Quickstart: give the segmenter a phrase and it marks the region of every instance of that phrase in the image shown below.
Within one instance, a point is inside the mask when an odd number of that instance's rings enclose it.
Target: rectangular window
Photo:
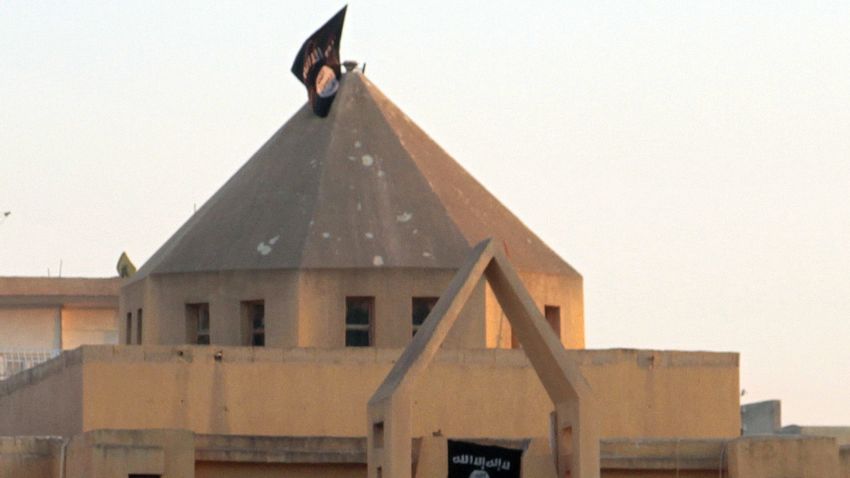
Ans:
[[[414,297],[412,300],[412,335],[415,336],[421,325],[422,325],[429,314],[438,301],[438,297]]]
[[[374,297],[346,297],[346,311],[345,324],[346,328],[345,345],[353,347],[366,347],[372,345],[374,341],[373,332],[374,308]]]
[[[209,303],[186,304],[186,323],[187,343],[202,345],[210,345],[210,324]]]
[[[547,321],[554,332],[559,339],[561,338],[560,308],[561,307],[555,306],[546,305],[544,308],[544,315]]]
[[[137,324],[136,343],[140,345],[142,344],[143,320],[143,311],[140,307],[137,311]]]
[[[125,344],[129,345],[132,344],[132,312],[128,312],[126,316],[126,331]]]
[[[265,312],[264,301],[249,301],[242,303],[243,324],[242,328],[243,334],[243,345],[254,346],[265,346]]]

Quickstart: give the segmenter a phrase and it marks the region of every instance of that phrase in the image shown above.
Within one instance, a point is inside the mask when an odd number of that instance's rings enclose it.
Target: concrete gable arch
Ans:
[[[459,270],[413,339],[367,404],[368,434],[368,478],[411,478],[411,450],[412,417],[411,398],[413,385],[431,363],[480,279],[486,278],[537,375],[554,405],[558,433],[555,438],[557,443],[556,463],[559,477],[599,478],[599,435],[592,390],[576,363],[569,359],[562,345],[541,314],[501,247],[491,238],[476,245],[467,261]]]

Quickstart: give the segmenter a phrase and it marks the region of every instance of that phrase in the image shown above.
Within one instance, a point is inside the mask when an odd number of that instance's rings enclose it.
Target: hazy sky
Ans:
[[[740,351],[743,402],[781,398],[785,424],[850,424],[850,11],[845,1],[687,1],[415,2],[352,0],[342,43],[343,57],[367,62],[367,75],[390,98],[585,277],[587,346]],[[55,275],[62,260],[64,276],[113,276],[115,262],[124,249],[139,266],[305,101],[306,93],[287,69],[303,39],[343,5],[339,2],[4,1],[0,1],[0,210],[13,212],[0,226],[0,275]]]

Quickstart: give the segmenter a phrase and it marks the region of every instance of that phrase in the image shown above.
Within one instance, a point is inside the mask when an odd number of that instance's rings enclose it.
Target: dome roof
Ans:
[[[574,275],[578,274],[538,238],[377,89],[362,73],[356,71],[346,74],[328,118],[318,118],[306,104],[255,153],[140,269],[133,281],[151,274],[240,270],[401,267],[458,269],[474,245],[489,236],[504,242],[515,266],[522,271]]]

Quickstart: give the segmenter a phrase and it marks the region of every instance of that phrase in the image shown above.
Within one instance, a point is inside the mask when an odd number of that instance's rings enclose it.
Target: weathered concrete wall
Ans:
[[[366,438],[314,437],[274,437],[219,435],[195,435],[195,444],[196,476],[205,477],[294,477],[309,476],[360,477],[366,475]]]
[[[589,381],[596,395],[599,409],[604,416],[601,428],[601,437],[688,438],[717,438],[738,436],[740,431],[738,355],[730,353],[682,352],[613,349],[593,351],[585,355],[578,351],[569,351],[582,357],[582,372]]]
[[[82,348],[69,352],[36,367],[17,374],[4,381],[0,381],[0,436],[35,435],[52,435],[69,437],[83,430],[83,407]]]
[[[9,307],[0,307],[0,348],[33,349],[60,349],[60,319],[59,307]]]
[[[242,301],[264,300],[266,309],[266,342],[267,346],[336,348],[344,346],[345,328],[345,297],[375,296],[374,338],[376,347],[399,348],[406,346],[412,335],[412,297],[440,297],[455,274],[454,269],[324,269],[320,270],[238,271],[155,275],[123,287],[119,317],[122,344],[126,338],[126,315],[131,312],[135,321],[140,307],[144,312],[144,344],[178,345],[187,343],[185,308],[190,303],[210,303],[211,342],[220,345],[246,345],[240,328]],[[443,345],[447,348],[510,348],[510,328],[489,288],[482,282],[469,300],[458,322]],[[562,343],[568,348],[581,348],[585,345],[581,277],[525,274],[523,278],[529,291],[542,311],[545,304],[561,308]]]
[[[59,305],[48,307],[41,306],[35,307],[20,305],[18,306],[0,306],[0,348],[11,348],[27,350],[65,349],[69,350],[85,344],[116,344],[118,336],[117,307],[63,307]]]
[[[121,288],[118,315],[118,328],[119,332],[118,343],[123,344],[136,343],[135,333],[132,329],[137,319],[137,312],[139,308],[144,310],[152,307],[148,299],[149,283],[152,281],[138,281],[131,282]],[[150,334],[157,325],[144,324]]]
[[[834,438],[814,437],[775,436],[763,436],[743,437],[731,442],[727,448],[729,478],[839,478],[839,454]]]
[[[749,435],[772,434],[777,433],[781,427],[781,403],[778,399],[759,402],[741,405],[742,427],[742,435]]]
[[[272,464],[256,463],[197,462],[195,469],[195,478],[309,478],[329,477],[338,478],[366,478],[366,465],[324,464],[294,464],[276,463]]]
[[[548,275],[544,274],[521,273],[520,277],[534,300],[538,310],[543,311],[546,305],[560,307],[560,333],[561,341],[567,349],[583,349],[585,345],[583,300],[583,286],[581,277]],[[488,285],[486,289],[487,348],[511,348],[511,327],[492,290]]]
[[[62,442],[61,438],[37,437],[0,437],[0,477],[19,478],[59,478],[59,467]]]
[[[212,343],[222,345],[243,345],[247,339],[242,332],[242,301],[265,300],[265,314],[266,346],[293,347],[297,336],[297,278],[294,271],[242,272],[234,271],[220,273],[176,274],[157,276],[132,284],[133,288],[122,301],[121,317],[125,317],[128,312],[136,316],[140,307],[144,310],[143,329],[144,344],[184,344],[188,342],[186,322],[186,304],[208,303],[210,310],[210,338]]]
[[[40,277],[0,277],[0,302],[24,301],[28,303],[47,302],[54,304],[59,303],[67,303],[76,304],[96,302],[106,304],[117,304],[118,293],[123,280],[117,277],[109,278]]]
[[[194,475],[194,436],[192,432],[184,430],[152,430],[102,430],[90,431],[73,437],[67,447],[66,472],[67,478],[124,478],[132,474],[157,475],[155,476],[190,478]]]
[[[717,470],[708,470],[670,469],[656,470],[652,469],[640,470],[606,470],[601,471],[601,478],[718,478],[721,473]],[[723,476],[728,477],[724,472]]]
[[[133,472],[184,478],[225,478],[318,477],[357,478],[366,476],[365,455],[365,439],[317,437],[313,438],[211,435],[195,435],[185,430],[96,430],[77,435],[70,440],[66,452],[65,476],[72,478],[124,478]],[[732,478],[850,477],[850,447],[842,448],[840,457],[833,441],[827,438],[775,437],[728,439],[606,439],[601,442],[601,477],[606,478],[710,478],[721,476]],[[0,437],[0,476],[19,478],[59,478],[63,439],[53,437]],[[446,437],[427,436],[416,440],[414,448],[414,476],[418,478],[444,476],[447,465]],[[517,440],[528,444],[523,456],[522,476],[529,478],[556,478],[548,438],[540,437],[529,440]]]
[[[68,350],[76,348],[82,345],[95,344],[117,344],[118,336],[118,308],[72,308],[66,307],[61,310],[62,338],[62,348]]]
[[[114,320],[119,301],[119,290],[122,280],[117,278],[90,279],[82,278],[12,277],[0,277],[0,348],[35,349],[46,349],[73,348],[83,343],[113,343],[116,335]],[[104,320],[111,314],[112,324],[105,325]],[[96,328],[101,333],[92,333]]]
[[[605,478],[657,478],[661,477],[680,478],[716,478],[722,472],[727,477],[724,451],[727,441],[723,439],[691,440],[669,439],[607,439],[601,441],[601,476]],[[444,475],[447,468],[447,449],[446,438],[430,436],[419,439],[419,452],[415,477],[431,477]],[[555,478],[556,474],[548,438],[539,437],[531,440],[522,458],[522,476],[532,478]]]
[[[301,311],[299,337],[299,346],[328,348],[345,346],[345,296],[375,296],[375,320],[374,335],[377,347],[398,348],[406,346],[412,336],[412,297],[438,297],[442,294],[454,275],[454,270],[425,270],[387,269],[374,271],[351,270],[303,271],[300,276],[299,293]],[[485,342],[483,283],[467,304],[455,328],[446,342],[449,348],[484,348]]]
[[[37,369],[39,380],[0,385],[0,435],[47,434],[70,436],[82,431],[103,428],[186,428],[199,433],[292,436],[365,436],[366,403],[401,351],[389,349],[296,349],[165,346],[88,346]],[[591,351],[571,351],[600,400],[602,437],[735,437],[740,429],[736,354],[725,354],[613,350]],[[418,386],[414,399],[414,436],[428,436],[441,429],[443,436],[521,438],[548,434],[551,403],[521,350],[443,350]]]
[[[96,430],[77,435],[70,440],[66,452],[65,476],[69,478],[124,478],[133,472],[184,478],[225,478],[318,477],[357,478],[366,476],[365,455],[365,439],[316,437],[312,438],[209,435],[195,435],[185,430]],[[850,476],[850,447],[842,448],[840,457],[833,441],[827,438],[773,437],[726,439],[606,439],[601,442],[601,477],[606,478],[711,478],[723,475],[730,478],[795,477],[845,478]],[[59,478],[63,439],[53,437],[0,437],[0,476],[19,478]],[[447,468],[446,437],[427,436],[416,440],[414,456],[415,478],[427,478],[444,475]],[[529,478],[555,478],[555,472],[547,438],[542,437],[519,441],[529,443],[523,455],[522,476]]]
[[[115,354],[108,348],[91,349],[85,369],[85,430],[108,427],[131,428],[185,427],[200,433],[223,434],[315,436],[365,436],[365,404],[399,354],[397,350],[340,349],[328,351],[314,349],[224,348],[221,362],[214,359],[214,347],[183,347],[183,356],[176,350],[165,347],[153,348],[124,347]],[[522,356],[515,354],[501,366],[496,366],[493,355],[483,351],[448,356],[421,386],[420,403],[416,405],[419,434],[431,433],[439,428],[466,435],[476,431],[484,435],[506,433],[515,437],[545,425],[550,404]],[[517,390],[515,394],[503,394],[504,387]],[[479,403],[489,395],[486,408]]]
[[[835,438],[837,446],[845,446],[850,445],[850,427],[844,426],[808,426],[790,425],[781,428],[778,432],[784,435],[796,435],[811,436],[830,437]]]
[[[583,280],[581,276],[556,276],[540,274],[520,273],[521,278],[533,297],[540,311],[544,311],[544,305],[553,305],[561,307],[561,332],[562,342],[566,348],[584,349],[585,344],[584,308],[583,291]]]
[[[722,439],[648,439],[638,438],[636,439],[615,439],[603,440],[600,445],[602,476],[606,478],[665,477],[716,478],[722,473],[725,475],[726,466],[724,449],[728,440]]]

